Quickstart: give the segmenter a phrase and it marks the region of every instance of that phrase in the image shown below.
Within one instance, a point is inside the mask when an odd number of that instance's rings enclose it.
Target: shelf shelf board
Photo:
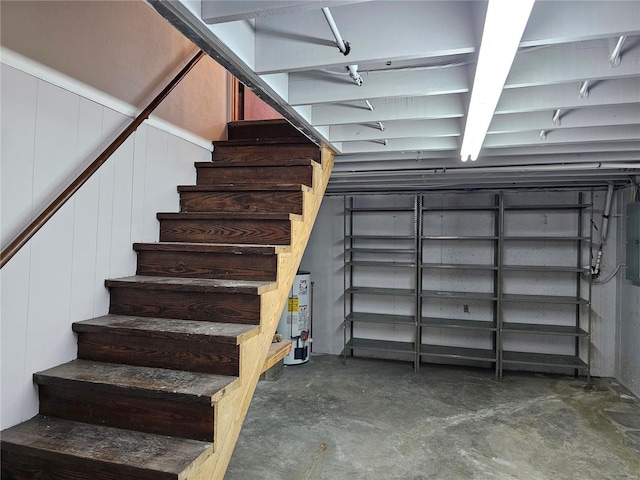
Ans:
[[[374,253],[403,254],[415,254],[417,249],[404,249],[382,248],[369,248],[355,247],[345,249],[345,253],[355,253],[370,254]]]
[[[345,348],[351,350],[361,349],[372,350],[377,350],[402,353],[414,353],[414,346],[413,342],[402,342],[390,341],[376,340],[356,338],[352,338],[346,343]]]
[[[357,287],[353,286],[345,290],[345,293],[354,293],[376,295],[382,295],[405,296],[414,296],[416,292],[412,289],[387,288],[377,287]]]
[[[407,262],[380,261],[365,261],[355,260],[353,261],[344,262],[346,266],[367,266],[390,267],[415,267],[416,265],[415,263]]]
[[[485,361],[496,363],[496,353],[492,350],[459,347],[455,347],[438,345],[426,345],[424,344],[420,346],[420,356],[441,357]]]
[[[533,235],[529,236],[521,235],[515,236],[506,236],[502,238],[506,241],[586,241],[590,240],[590,237],[580,236],[537,236]]]
[[[492,293],[469,292],[449,291],[441,291],[423,290],[420,296],[425,297],[446,299],[450,298],[455,299],[459,298],[464,299],[491,300],[496,300],[497,296]]]
[[[412,235],[346,235],[345,238],[355,240],[413,240],[416,238]]]
[[[586,299],[572,296],[539,295],[519,294],[503,294],[502,299],[507,302],[545,303],[564,304],[576,304],[585,305],[589,303]]]
[[[452,241],[466,241],[470,240],[475,241],[493,241],[498,240],[499,237],[495,236],[465,236],[443,235],[428,235],[420,237],[424,240]]]
[[[414,207],[346,207],[345,212],[364,213],[389,212],[407,212],[414,213]]]
[[[425,327],[450,328],[457,328],[474,330],[495,331],[498,330],[493,321],[464,320],[464,319],[439,318],[433,317],[422,317],[421,319],[420,326]]]
[[[362,312],[351,312],[346,318],[347,323],[348,322],[376,323],[381,324],[396,324],[414,326],[415,324],[415,316],[383,314],[377,314]]]
[[[591,204],[579,203],[574,204],[552,204],[516,205],[510,205],[504,206],[505,210],[578,210],[591,207]]]
[[[524,265],[504,265],[503,268],[504,271],[527,271],[550,272],[554,272],[577,273],[586,272],[590,269],[573,266],[574,267],[566,266],[554,266]]]
[[[551,325],[524,323],[504,322],[502,325],[502,331],[510,333],[520,333],[543,334],[554,335],[575,336],[584,337],[589,336],[588,332],[576,326]]]
[[[469,206],[423,206],[422,209],[423,212],[438,211],[480,211],[478,210],[494,211],[499,209],[499,206],[495,205],[486,206],[473,205]]]
[[[483,270],[498,270],[498,267],[494,265],[482,264],[446,264],[428,263],[424,263],[420,266],[424,268],[449,269],[460,269]]]
[[[588,365],[578,357],[571,355],[548,354],[542,353],[516,352],[510,351],[503,351],[502,356],[502,360],[504,364],[511,364],[532,365],[556,367],[565,367],[577,369],[589,369]]]

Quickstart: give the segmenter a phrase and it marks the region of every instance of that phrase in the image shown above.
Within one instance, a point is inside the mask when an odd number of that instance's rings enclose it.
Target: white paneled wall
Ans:
[[[37,392],[32,380],[33,373],[76,357],[76,340],[71,328],[72,322],[106,314],[108,309],[108,292],[104,286],[104,279],[135,274],[135,255],[132,242],[158,241],[157,211],[176,212],[179,207],[176,185],[196,183],[193,162],[210,160],[210,152],[202,147],[144,124],[0,272],[2,372],[1,399],[1,429],[30,418],[38,412]],[[3,248],[76,175],[113,139],[130,119],[124,115],[6,65],[2,65],[1,186],[1,236]]]

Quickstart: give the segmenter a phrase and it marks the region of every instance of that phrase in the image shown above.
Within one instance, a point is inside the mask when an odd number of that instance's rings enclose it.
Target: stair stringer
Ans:
[[[214,447],[214,452],[188,480],[222,480],[225,474],[257,384],[266,357],[294,279],[298,269],[322,201],[334,163],[334,153],[327,147],[323,145],[321,165],[317,166],[313,176],[313,190],[303,195],[303,214],[302,221],[294,221],[292,225],[291,246],[289,253],[279,253],[278,258],[277,289],[261,295],[261,330],[259,334],[241,343],[240,348],[240,364],[239,387],[222,398],[217,405]]]

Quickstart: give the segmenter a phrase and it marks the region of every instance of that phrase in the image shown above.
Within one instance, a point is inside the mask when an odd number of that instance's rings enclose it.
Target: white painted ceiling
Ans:
[[[595,185],[608,181],[627,182],[640,172],[640,68],[640,1],[536,1],[477,162],[460,162],[460,150],[487,5],[486,1],[284,1],[148,0],[151,6],[316,142],[328,143],[338,154],[329,190],[337,192],[403,189]],[[321,8],[328,6],[342,37],[351,46],[348,56],[340,52]],[[357,65],[364,84],[358,87],[348,75],[347,65]],[[618,62],[612,62],[611,55],[621,36],[625,36]],[[585,81],[589,81],[587,95],[578,94]],[[559,122],[553,122],[553,115],[559,109]]]

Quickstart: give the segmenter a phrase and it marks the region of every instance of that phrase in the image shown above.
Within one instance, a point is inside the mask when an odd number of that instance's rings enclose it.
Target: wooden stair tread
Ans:
[[[312,188],[305,185],[297,184],[276,184],[264,185],[248,183],[226,183],[228,184],[200,185],[182,185],[177,187],[179,192],[263,192],[272,193],[275,191],[292,191],[297,192],[299,191],[308,192],[312,191]]]
[[[264,137],[266,138],[250,139],[220,140],[212,142],[214,146],[214,156],[216,147],[255,146],[263,147],[276,146],[287,146],[291,145],[302,146],[307,146],[311,148],[320,148],[305,137],[286,137],[272,138]]]
[[[250,244],[231,244],[209,243],[172,242],[154,242],[150,243],[133,243],[134,250],[139,251],[145,250],[150,251],[192,252],[213,253],[248,254],[259,255],[257,254],[271,255],[281,253],[286,253],[290,251],[290,246]]]
[[[277,168],[289,166],[318,166],[318,163],[313,160],[306,158],[299,159],[284,160],[283,163],[275,163],[272,165],[262,165],[259,167],[260,169],[267,168]],[[226,168],[242,168],[244,165],[224,165],[224,162],[217,163],[214,161],[202,161],[200,162],[195,162],[194,164],[196,168],[215,168],[219,169]]]
[[[301,221],[303,216],[301,214],[283,213],[237,212],[181,212],[177,213],[158,213],[156,217],[160,220],[165,219],[181,219],[185,218],[207,220],[230,220],[243,219],[260,221],[267,220],[284,220]]]
[[[202,337],[203,341],[225,343],[237,345],[261,332],[260,327],[256,325],[230,323],[197,321],[120,315],[107,315],[100,317],[73,323],[74,332],[99,332],[107,328],[120,331],[124,333],[135,332],[149,338],[154,337],[178,337],[188,335],[191,340]]]
[[[140,397],[163,398],[174,401],[197,404],[212,405],[218,402],[228,390],[233,390],[232,384],[237,383],[238,377],[157,368],[81,360],[75,360],[34,374],[34,380],[41,385],[56,385],[60,386],[80,382],[102,387],[112,387]]]
[[[65,457],[80,458],[98,465],[113,465],[122,467],[122,478],[137,478],[130,469],[139,470],[140,478],[159,478],[186,478],[178,475],[188,470],[192,471],[213,453],[212,443],[133,431],[59,419],[38,415],[32,419],[2,432],[2,452],[41,454],[43,461],[64,462]],[[98,478],[119,478],[102,475]]]
[[[284,358],[291,350],[292,340],[282,341],[283,342],[272,343],[269,348],[265,361],[262,367],[261,373],[263,373],[273,366],[278,362]]]
[[[258,295],[277,289],[277,282],[237,280],[171,277],[150,276],[134,275],[132,276],[106,280],[105,285],[110,288],[127,287],[133,286],[143,289],[198,292],[215,293],[231,293],[254,294]]]

